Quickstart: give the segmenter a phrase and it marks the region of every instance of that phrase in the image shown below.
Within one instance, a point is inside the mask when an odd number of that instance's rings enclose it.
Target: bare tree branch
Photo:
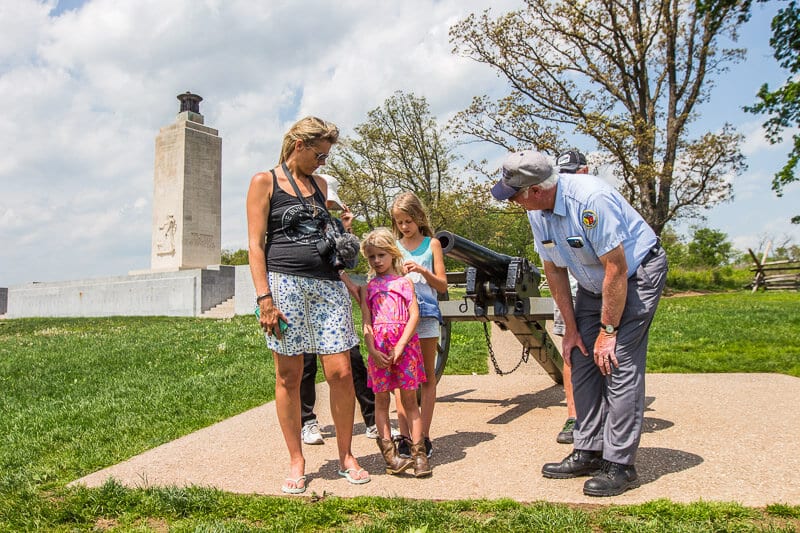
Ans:
[[[455,116],[449,128],[463,138],[481,140],[511,149],[524,146],[552,153],[565,145],[560,125],[594,138],[598,147],[612,156],[623,193],[658,233],[674,218],[698,216],[701,208],[731,199],[730,178],[746,168],[739,149],[740,138],[727,127],[720,133],[702,135],[699,140],[688,141],[687,126],[697,118],[698,107],[706,101],[715,76],[742,57],[743,50],[719,50],[720,37],[736,37],[738,3],[726,0],[700,12],[690,0],[585,0],[577,2],[526,0],[524,8],[492,18],[490,10],[468,16],[449,30],[455,52],[492,67],[509,82],[510,94],[492,103],[487,97],[476,97],[470,107]],[[698,157],[698,149],[711,147],[727,151],[718,157]]]

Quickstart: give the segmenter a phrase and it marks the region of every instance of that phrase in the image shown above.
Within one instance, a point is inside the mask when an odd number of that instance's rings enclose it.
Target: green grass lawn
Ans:
[[[800,294],[794,292],[752,293],[747,291],[691,297],[663,298],[650,333],[650,346],[648,354],[648,371],[689,373],[716,372],[774,372],[800,377]]]
[[[777,505],[755,510],[732,504],[676,504],[660,500],[639,506],[575,507],[546,503],[522,504],[507,500],[440,502],[377,498],[315,499],[232,495],[209,489],[181,488],[130,490],[111,483],[99,489],[66,488],[69,481],[273,399],[274,373],[272,361],[252,316],[219,321],[185,318],[20,319],[0,321],[0,531],[116,529],[122,531],[307,531],[327,529],[357,531],[672,531],[793,531],[800,528],[800,508]],[[664,299],[651,329],[649,372],[778,372],[800,377],[800,297],[795,293],[739,293]],[[447,373],[487,373],[485,341],[480,323],[456,323]]]

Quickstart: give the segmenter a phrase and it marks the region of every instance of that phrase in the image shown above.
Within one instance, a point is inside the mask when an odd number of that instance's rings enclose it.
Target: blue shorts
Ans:
[[[433,317],[420,317],[416,330],[417,334],[420,339],[427,338],[438,338],[440,334],[440,324],[437,318]]]
[[[350,297],[343,282],[304,277],[274,272],[269,272],[268,276],[274,304],[286,317],[289,326],[279,341],[275,336],[265,334],[266,344],[269,349],[282,355],[301,355],[305,353],[315,353],[321,355],[346,352],[359,343],[355,331]]]

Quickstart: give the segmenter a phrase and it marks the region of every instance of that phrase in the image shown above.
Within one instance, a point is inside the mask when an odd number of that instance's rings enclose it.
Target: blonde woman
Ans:
[[[369,474],[360,467],[351,450],[355,400],[348,351],[359,342],[354,327],[349,295],[332,262],[316,245],[331,217],[326,208],[327,183],[314,172],[326,162],[331,149],[338,139],[339,131],[334,124],[315,117],[306,117],[294,124],[284,136],[279,164],[269,171],[256,173],[251,180],[247,196],[247,209],[250,270],[256,291],[260,325],[264,331],[267,347],[272,351],[276,370],[275,400],[278,418],[290,458],[289,472],[281,490],[287,494],[299,494],[306,490],[305,461],[302,451],[300,385],[303,369],[303,353],[319,354],[330,390],[330,404],[336,432],[340,468],[339,474],[351,483],[362,484],[370,481]]]

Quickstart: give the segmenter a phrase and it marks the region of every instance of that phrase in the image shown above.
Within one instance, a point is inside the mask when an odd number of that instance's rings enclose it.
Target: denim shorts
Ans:
[[[279,341],[275,336],[265,334],[266,344],[269,349],[280,354],[293,356],[305,353],[328,354],[347,352],[359,342],[355,332],[350,297],[343,282],[304,277],[274,272],[269,272],[270,290],[273,296],[274,305],[286,316],[288,327]]]
[[[420,317],[416,330],[417,334],[420,339],[427,338],[438,338],[440,334],[440,324],[437,318],[433,317]]]

